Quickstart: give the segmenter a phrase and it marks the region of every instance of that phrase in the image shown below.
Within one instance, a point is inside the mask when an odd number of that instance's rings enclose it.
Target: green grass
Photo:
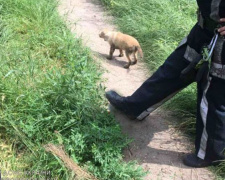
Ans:
[[[92,173],[100,179],[115,180],[141,179],[143,175],[143,171],[138,168],[135,163],[124,163],[122,160],[122,149],[131,141],[122,134],[119,126],[111,115],[107,112],[105,107],[107,103],[103,95],[104,89],[101,84],[99,66],[92,60],[89,50],[82,46],[81,40],[76,38],[68,29],[60,18],[57,12],[57,3],[53,0],[0,0],[0,64],[1,68],[0,75],[0,117],[1,121],[0,126],[0,133],[12,143],[14,157],[21,155],[27,171],[51,171],[51,176],[60,179],[71,179],[73,175],[66,168],[60,160],[49,153],[44,152],[43,145],[48,143],[63,144],[66,151],[74,161]],[[13,167],[13,170],[20,169],[24,170],[24,167]]]
[[[144,58],[151,71],[155,71],[165,60],[169,55],[177,46],[182,39],[187,36],[192,27],[197,22],[196,13],[197,6],[195,0],[147,0],[100,0],[115,18],[115,22],[121,31],[131,35],[138,39],[142,47],[144,54]],[[163,106],[164,107],[172,111],[175,116],[179,117],[179,128],[185,131],[193,137],[195,133],[196,100],[196,85],[195,83],[186,88]],[[225,167],[225,163],[215,170],[224,177]]]
[[[18,169],[26,169],[27,166],[23,161],[21,157],[22,156],[17,156],[13,149],[12,142],[7,142],[5,138],[0,135],[0,162],[1,172],[2,176],[7,172]],[[9,175],[9,178],[16,178],[14,174],[13,173]]]

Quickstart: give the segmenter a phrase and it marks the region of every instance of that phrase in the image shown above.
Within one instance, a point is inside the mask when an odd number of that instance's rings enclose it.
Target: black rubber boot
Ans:
[[[117,109],[119,110],[129,117],[129,118],[133,120],[137,118],[137,116],[136,116],[130,112],[129,111],[128,107],[124,101],[124,97],[120,96],[119,94],[114,91],[111,90],[105,93],[106,97],[111,104],[113,106]]]
[[[184,157],[183,162],[186,166],[194,167],[198,168],[205,167],[213,165],[218,165],[219,163],[219,161],[206,160],[202,160],[201,158],[197,157],[197,155],[195,154],[188,154],[188,155]]]

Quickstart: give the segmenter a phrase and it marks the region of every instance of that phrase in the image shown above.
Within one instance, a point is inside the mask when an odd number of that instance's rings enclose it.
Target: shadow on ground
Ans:
[[[133,120],[129,120],[126,116],[111,106],[110,107],[111,112],[114,113],[117,120],[120,124],[122,128],[123,133],[129,137],[133,139],[133,141],[124,151],[124,160],[127,161],[133,160],[137,160],[139,164],[148,163],[155,164],[166,165],[190,169],[192,169],[182,164],[182,160],[186,153],[184,147],[178,147],[186,143],[183,138],[185,137],[177,138],[177,132],[169,127],[169,123],[165,120],[169,118],[164,114],[164,115],[159,111],[153,113],[142,121]],[[176,134],[174,137],[173,139],[173,134]],[[167,134],[170,133],[170,136]],[[194,147],[190,147],[191,149]]]

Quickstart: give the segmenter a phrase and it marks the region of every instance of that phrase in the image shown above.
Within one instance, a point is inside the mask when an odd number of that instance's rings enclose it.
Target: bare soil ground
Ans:
[[[120,124],[124,133],[135,140],[130,144],[128,148],[124,150],[124,161],[137,160],[139,165],[149,172],[143,179],[146,180],[210,180],[215,179],[214,175],[208,170],[204,168],[197,169],[188,167],[182,164],[182,158],[187,153],[193,151],[193,144],[185,137],[171,126],[171,122],[174,118],[166,112],[159,108],[143,121],[139,122],[129,120],[126,116],[115,110],[111,109],[115,115],[116,119]],[[94,55],[105,71],[104,75],[106,90],[113,89],[125,96],[131,95],[150,75],[150,73],[145,66],[144,62],[139,62],[128,70],[123,68],[123,66],[127,61],[125,57],[118,57],[119,53],[118,51],[114,52],[114,60],[107,60],[106,58],[109,51],[109,47],[108,43],[100,39],[98,35],[102,29],[106,28],[111,29],[117,29],[115,25],[112,24],[114,18],[110,17],[97,0],[61,0],[59,11],[62,16],[64,16],[71,30],[83,39],[84,45],[88,46],[92,50]]]

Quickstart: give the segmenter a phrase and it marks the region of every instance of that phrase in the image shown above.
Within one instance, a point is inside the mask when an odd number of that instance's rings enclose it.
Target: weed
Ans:
[[[106,102],[103,98],[104,89],[101,85],[100,76],[101,74],[96,64],[91,57],[89,50],[83,47],[80,39],[76,39],[73,34],[69,31],[57,13],[57,5],[56,1],[50,0],[41,0],[37,1],[33,0],[0,0],[1,7],[0,12],[1,17],[0,28],[0,63],[1,69],[0,76],[1,80],[0,85],[0,113],[1,123],[0,128],[4,130],[4,135],[13,142],[16,155],[23,154],[24,163],[29,166],[26,170],[33,171],[51,172],[51,176],[60,179],[69,179],[73,176],[66,168],[60,159],[44,151],[43,145],[48,143],[63,144],[67,153],[75,162],[89,170],[97,177],[101,179],[140,179],[143,174],[139,168],[135,168],[135,163],[122,163],[122,149],[131,141],[122,135],[120,128],[113,118],[106,110]],[[29,175],[36,178],[37,174]],[[39,179],[45,175],[39,175]]]

